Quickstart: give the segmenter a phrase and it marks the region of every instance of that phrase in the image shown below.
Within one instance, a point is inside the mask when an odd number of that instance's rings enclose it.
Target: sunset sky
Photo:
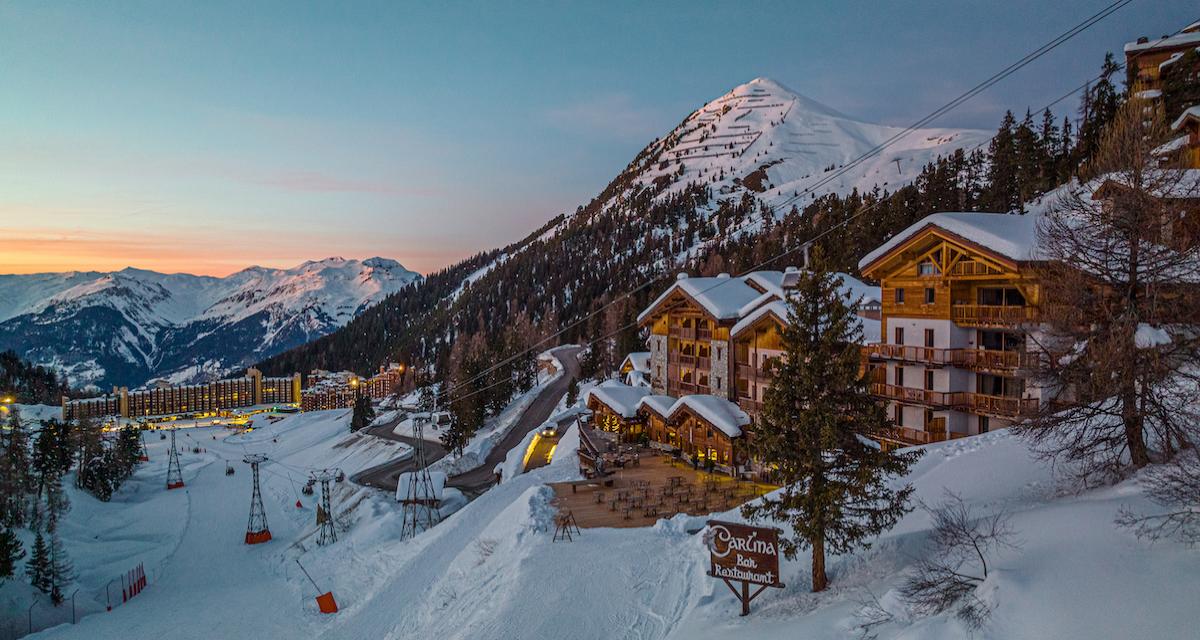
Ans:
[[[175,2],[50,2],[0,1],[0,273],[139,268],[221,275],[255,264],[282,267],[334,255],[357,259],[381,254],[426,273],[473,253],[519,239],[550,218],[588,201],[645,145],[705,101],[757,76],[767,76],[854,117],[905,126],[1109,3],[1097,0],[858,2],[635,3]],[[936,124],[994,129],[1005,108],[1039,107],[1097,73],[1103,54],[1140,35],[1160,36],[1198,18],[1194,0],[1137,1]]]

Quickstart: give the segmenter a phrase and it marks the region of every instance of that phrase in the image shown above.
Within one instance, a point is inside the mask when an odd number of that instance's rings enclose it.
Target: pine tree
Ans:
[[[818,251],[815,270],[804,272],[789,303],[789,322],[782,335],[785,357],[774,365],[774,382],[765,394],[765,407],[751,441],[752,454],[766,466],[777,469],[783,488],[778,495],[745,505],[741,512],[748,518],[788,522],[793,535],[781,537],[781,548],[790,560],[800,549],[812,549],[812,590],[826,589],[825,552],[844,553],[894,525],[910,508],[906,505],[913,488],[891,489],[887,480],[905,474],[920,453],[885,452],[867,439],[890,426],[884,411],[869,393],[866,380],[859,375],[861,326],[855,314],[857,306],[840,294],[837,277],[824,269],[824,262]]]
[[[990,163],[988,170],[989,187],[984,196],[983,206],[989,211],[1006,212],[1017,210],[1022,204],[1018,174],[1019,164],[1015,134],[1016,122],[1011,110],[1005,116],[989,148]]]
[[[364,394],[356,398],[352,411],[350,426],[350,430],[354,432],[358,431],[368,426],[375,420],[376,416],[370,396]]]
[[[64,593],[67,587],[74,579],[74,570],[57,531],[57,518],[52,516],[48,523],[47,529],[50,539],[47,546],[48,554],[48,565],[47,580],[49,589],[48,593],[56,606],[62,603],[65,598]]]
[[[0,531],[0,586],[15,574],[16,563],[26,555],[22,543],[11,528],[6,527]]]
[[[33,479],[30,469],[29,440],[18,410],[13,409],[8,420],[7,430],[3,432],[2,450],[0,450],[0,524],[11,527],[24,525],[27,506],[27,496],[34,487]]]
[[[32,586],[43,593],[49,593],[50,587],[50,561],[49,552],[42,531],[38,529],[35,535],[35,539],[31,557],[26,564],[26,574]]]
[[[574,406],[578,400],[580,389],[578,379],[572,375],[571,381],[570,379],[566,393],[566,405],[568,408]]]

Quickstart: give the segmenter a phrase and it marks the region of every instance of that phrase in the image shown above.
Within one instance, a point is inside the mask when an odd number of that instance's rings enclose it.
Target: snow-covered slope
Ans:
[[[668,185],[657,197],[662,200],[690,183],[710,184],[717,200],[749,193],[782,214],[794,204],[801,208],[813,199],[832,193],[845,195],[855,189],[862,191],[878,187],[892,191],[911,182],[927,163],[960,149],[970,149],[985,143],[993,135],[987,131],[937,128],[917,129],[898,138],[875,155],[875,148],[902,133],[903,128],[861,122],[796,92],[771,79],[758,77],[703,105],[668,134],[652,143],[629,168],[631,189],[653,184]],[[851,162],[856,164],[836,178],[830,178]],[[862,156],[871,154],[869,159],[858,161]]]
[[[110,273],[86,272],[0,276],[0,350],[10,348],[38,364],[49,365],[67,373],[74,383],[140,384],[156,376],[183,382],[220,374],[301,344],[342,326],[366,308],[421,277],[392,260],[377,257],[361,261],[331,258],[288,269],[249,268],[223,278],[128,269]]]
[[[544,483],[575,478],[577,438],[573,428],[565,432],[551,465],[525,474],[514,474],[432,530],[410,540],[400,540],[401,513],[390,495],[342,484],[335,487],[338,517],[347,527],[329,548],[313,545],[312,499],[297,495],[304,468],[340,466],[356,447],[375,447],[364,438],[348,443],[342,411],[339,421],[303,413],[241,438],[212,441],[206,431],[191,432],[207,453],[185,455],[186,492],[163,492],[163,444],[151,439],[151,461],[108,506],[71,497],[87,517],[114,524],[130,502],[161,501],[164,517],[112,525],[123,541],[156,536],[123,557],[153,560],[152,587],[129,604],[43,633],[40,637],[105,640],[131,637],[494,638],[640,638],[792,638],[837,639],[862,637],[862,602],[873,594],[894,618],[870,630],[880,639],[963,638],[971,635],[951,613],[922,618],[903,611],[894,592],[914,563],[929,551],[930,517],[917,509],[866,549],[828,559],[832,588],[821,594],[808,593],[809,566],[805,554],[780,566],[785,589],[770,589],[755,601],[753,616],[738,617],[739,605],[723,584],[705,575],[708,554],[697,531],[707,518],[680,516],[638,529],[587,529],[571,543],[553,543],[552,493]],[[979,638],[1194,638],[1194,600],[1200,560],[1194,550],[1175,542],[1145,543],[1112,522],[1121,506],[1153,511],[1136,479],[1108,488],[1079,492],[1060,485],[1051,468],[1033,457],[1023,442],[1005,430],[931,446],[904,482],[915,486],[914,498],[935,505],[952,489],[977,513],[1010,512],[1018,544],[996,554],[980,595],[993,611]],[[254,548],[241,544],[249,489],[244,464],[233,479],[223,476],[220,458],[238,459],[244,448],[272,456],[262,475],[264,500],[275,541]],[[323,590],[332,590],[342,611],[332,617],[317,614],[312,587],[294,563],[299,558]],[[101,571],[90,571],[85,587],[96,593]],[[67,550],[81,561],[90,548],[70,544]],[[11,607],[23,622],[24,607]]]

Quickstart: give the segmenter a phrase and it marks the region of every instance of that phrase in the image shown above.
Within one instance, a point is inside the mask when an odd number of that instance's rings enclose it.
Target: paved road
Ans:
[[[541,425],[548,419],[560,400],[565,394],[571,378],[579,376],[578,347],[560,347],[554,352],[566,369],[563,375],[543,389],[524,411],[508,434],[492,448],[483,463],[474,469],[449,478],[448,485],[455,487],[474,497],[494,484],[493,468],[506,458],[509,451],[518,446],[528,433]],[[366,470],[351,478],[354,482],[386,490],[395,491],[400,473],[415,470],[415,463],[410,459],[386,463]],[[367,433],[413,445],[414,439],[394,434],[392,430],[399,420],[390,423],[369,428]],[[425,441],[426,462],[430,464],[446,455],[446,451],[439,443]]]
[[[558,442],[558,437],[547,438],[545,437],[539,437],[537,443],[529,457],[528,462],[522,472],[527,472],[547,465],[550,461],[549,456],[556,446]]]

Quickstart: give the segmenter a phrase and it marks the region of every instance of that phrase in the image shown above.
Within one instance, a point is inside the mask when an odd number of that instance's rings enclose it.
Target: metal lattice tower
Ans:
[[[176,444],[176,434],[175,429],[170,429],[170,444],[166,487],[168,490],[184,487],[182,476],[178,450]]]
[[[267,456],[263,454],[247,454],[242,460],[251,466],[253,487],[248,524],[245,539],[246,544],[256,544],[266,542],[272,539],[268,526],[260,490],[259,465],[267,460]]]
[[[413,458],[416,468],[409,483],[407,495],[403,498],[401,539],[412,538],[422,531],[433,527],[440,519],[440,514],[432,504],[428,504],[434,497],[433,483],[427,468],[424,446],[423,431],[423,421],[413,420],[413,433],[415,441]]]
[[[321,502],[318,508],[317,515],[318,531],[317,544],[323,546],[337,542],[336,529],[334,525],[334,514],[332,508],[331,483],[336,479],[336,470],[325,469],[311,474],[312,479],[321,484]]]

